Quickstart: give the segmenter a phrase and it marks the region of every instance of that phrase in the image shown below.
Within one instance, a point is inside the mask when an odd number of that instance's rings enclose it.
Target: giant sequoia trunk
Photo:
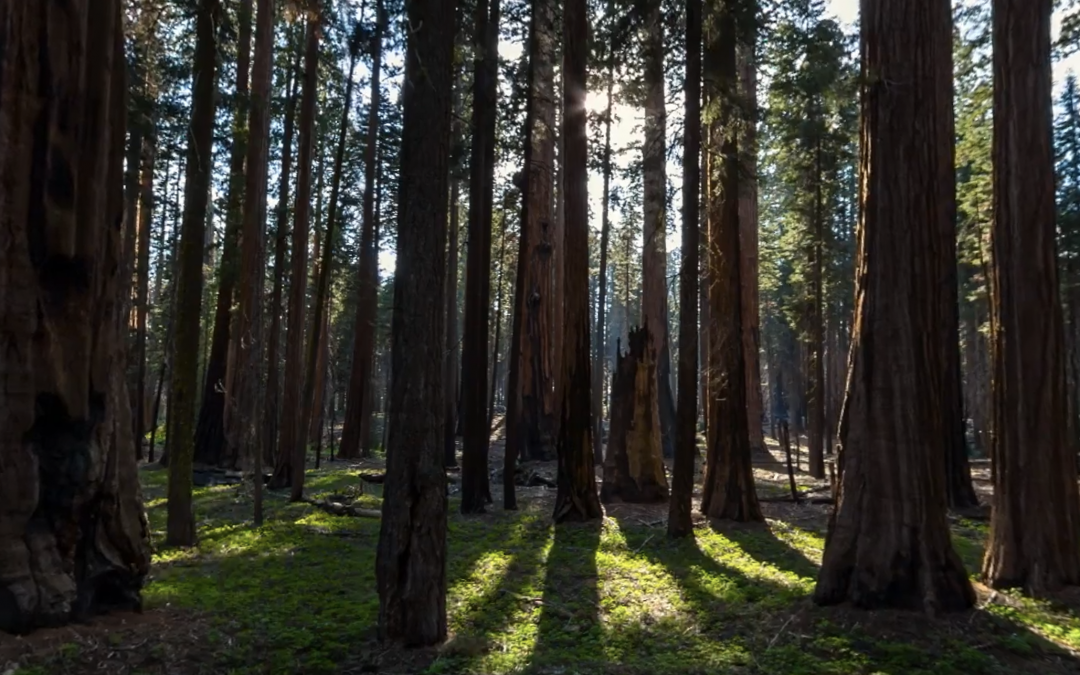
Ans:
[[[756,124],[757,120],[757,64],[754,53],[756,48],[757,30],[753,29],[747,40],[738,46],[738,60],[740,86],[744,99],[744,124],[740,139],[742,167],[739,205],[740,227],[742,297],[742,337],[746,368],[747,410],[751,447],[755,450],[764,450],[763,413],[760,355],[760,321],[758,243],[758,197]]]
[[[358,272],[360,289],[358,295],[351,370],[339,457],[354,458],[359,456],[362,444],[366,448],[370,431],[367,426],[371,416],[367,412],[371,407],[377,303],[378,252],[376,243],[375,182],[378,141],[379,111],[381,100],[382,31],[386,21],[382,0],[377,0],[370,96],[364,152],[365,187],[363,198],[363,215]]]
[[[680,271],[680,298],[678,372],[678,402],[675,456],[673,465],[668,527],[668,536],[681,537],[692,533],[692,500],[696,451],[698,351],[697,310],[699,251],[699,236],[698,232],[700,177],[701,131],[701,0],[686,0],[687,26],[685,40],[686,57],[685,90],[685,119],[683,173],[682,267]]]
[[[519,427],[506,432],[516,434],[515,446],[520,448],[523,440],[525,456],[539,460],[550,460],[555,456],[554,419],[555,412],[553,363],[549,357],[553,350],[555,299],[552,292],[553,256],[554,252],[553,181],[555,141],[554,62],[556,47],[556,6],[549,0],[535,0],[533,4],[530,47],[527,134],[528,142],[525,149],[525,187],[523,217],[523,253],[519,262],[524,268],[519,277],[524,284],[520,305],[514,310],[521,314],[520,342],[512,353],[519,358],[518,396],[520,397],[521,417]]]
[[[666,205],[667,197],[666,164],[666,111],[664,93],[664,34],[660,0],[651,0],[647,21],[647,31],[643,47],[645,62],[645,115],[643,155],[643,204],[642,323],[647,325],[661,364],[657,369],[658,385],[655,389],[655,400],[647,405],[657,408],[663,431],[656,441],[663,443],[664,454],[670,456],[673,451],[674,414],[670,388],[670,360],[668,356],[667,303]]]
[[[24,632],[39,626],[61,624],[113,608],[137,608],[150,561],[149,534],[140,494],[125,379],[125,299],[121,233],[125,88],[120,1],[72,2],[64,6],[4,0],[0,5],[0,195],[0,239],[0,342],[6,345],[0,368],[0,489],[0,631]]]
[[[666,500],[668,496],[668,487],[660,444],[660,418],[657,404],[657,351],[647,323],[643,327],[630,330],[626,355],[618,350],[612,383],[610,432],[604,464],[603,480],[600,496],[602,503],[621,502],[646,503]]]
[[[231,333],[233,298],[240,260],[239,233],[241,228],[246,151],[248,131],[247,106],[252,29],[252,0],[241,0],[238,9],[239,29],[238,33],[235,89],[236,99],[233,121],[233,141],[229,167],[229,181],[226,212],[226,227],[221,260],[213,329],[196,432],[195,459],[201,463],[235,465],[237,458],[226,453],[225,420],[226,416],[226,381],[230,344],[236,340]]]
[[[300,110],[297,194],[292,237],[292,249],[284,381],[278,452],[274,474],[270,486],[276,488],[291,486],[294,495],[302,491],[306,457],[305,435],[302,430],[301,399],[304,373],[303,368],[304,322],[306,313],[308,241],[312,195],[311,176],[317,90],[320,18],[317,9],[308,16],[305,42],[304,73]]]
[[[944,474],[945,431],[942,415],[942,356],[946,347],[939,323],[937,271],[942,263],[941,231],[954,212],[951,40],[951,17],[949,0],[876,0],[865,4],[862,19],[862,202],[856,282],[857,303],[850,372],[840,431],[842,475],[814,597],[820,605],[849,601],[858,607],[920,608],[929,612],[967,609],[974,602],[974,594],[961,562],[952,547],[946,513]],[[922,82],[918,97],[898,83]]]
[[[993,432],[990,451],[994,466],[995,504],[983,572],[989,584],[996,587],[1019,586],[1035,594],[1080,582],[1080,502],[1073,439],[1067,438],[1063,325],[1055,250],[1054,160],[1051,121],[1051,91],[1050,0],[996,0],[993,4],[994,134],[993,138],[995,211],[991,233],[991,302]]]
[[[490,430],[487,417],[489,316],[491,295],[491,237],[496,119],[497,60],[499,0],[494,0],[490,8],[487,0],[480,0],[476,3],[473,114],[473,134],[470,160],[468,246],[464,327],[463,333],[461,413],[463,436],[461,498],[461,513],[482,513],[490,500],[488,484],[488,457]]]
[[[733,123],[739,114],[737,102],[730,98],[737,82],[736,33],[737,0],[711,0],[712,21],[706,35],[704,72],[707,95],[721,113],[712,117],[709,133],[709,170],[707,190],[709,241],[708,272],[710,280],[709,303],[712,317],[724,317],[711,325],[709,331],[710,377],[709,433],[707,461],[702,497],[702,512],[710,517],[746,521],[763,520],[754,485],[746,401],[745,357],[742,336],[741,248],[739,218],[739,165],[737,133]]]
[[[602,512],[596,490],[592,450],[590,348],[588,258],[587,144],[585,98],[587,82],[587,45],[588,21],[585,0],[566,0],[564,6],[563,121],[565,189],[562,195],[565,200],[565,296],[563,326],[561,341],[561,420],[559,425],[557,491],[554,518],[555,522],[588,520],[602,517]]]
[[[201,0],[196,17],[196,41],[192,82],[192,117],[189,125],[183,212],[179,257],[179,273],[174,318],[175,334],[172,349],[172,379],[169,396],[167,447],[169,462],[168,509],[166,541],[170,544],[191,546],[195,543],[195,527],[191,501],[195,411],[202,297],[205,230],[212,165],[213,122],[216,110],[216,26],[220,9],[217,0]]]
[[[452,0],[414,0],[407,5],[407,24],[418,28],[408,33],[402,95],[403,117],[396,268],[392,325],[393,336],[386,480],[376,566],[376,577],[380,602],[379,633],[383,639],[430,646],[446,638],[447,629],[446,598],[447,487],[440,441],[443,429],[443,380],[445,253],[447,234],[447,196],[455,6]]]

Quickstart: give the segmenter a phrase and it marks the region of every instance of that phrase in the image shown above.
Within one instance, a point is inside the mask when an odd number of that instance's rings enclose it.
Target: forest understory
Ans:
[[[194,490],[200,543],[193,549],[164,549],[166,470],[146,463],[140,469],[155,551],[142,614],[116,613],[64,628],[40,630],[27,637],[0,635],[0,674],[9,675],[268,673],[344,674],[360,673],[711,674],[960,675],[1080,673],[1080,593],[1039,601],[987,589],[972,576],[979,598],[976,610],[931,618],[921,613],[816,607],[810,599],[822,554],[829,504],[792,503],[783,452],[767,437],[770,453],[755,454],[755,479],[767,521],[765,525],[712,524],[699,513],[700,461],[695,486],[695,538],[673,541],[665,536],[668,505],[608,505],[602,522],[554,527],[549,520],[556,490],[546,487],[519,487],[519,512],[501,510],[501,480],[492,480],[494,504],[486,515],[460,515],[457,471],[450,471],[448,598],[450,638],[440,647],[417,651],[381,646],[377,639],[378,600],[374,571],[379,522],[375,517],[338,517],[310,503],[289,503],[287,491],[268,491],[265,526],[252,529],[252,485],[217,485]],[[383,470],[381,458],[355,462],[330,462],[306,475],[311,500],[353,505],[368,513],[381,507],[381,485],[360,480]],[[991,495],[988,464],[975,461],[972,475],[984,508],[951,518],[953,543],[969,571],[979,571],[988,527],[984,512]],[[820,502],[828,495],[827,484],[800,470],[795,473],[797,489]],[[554,479],[555,463],[526,463],[523,472]]]

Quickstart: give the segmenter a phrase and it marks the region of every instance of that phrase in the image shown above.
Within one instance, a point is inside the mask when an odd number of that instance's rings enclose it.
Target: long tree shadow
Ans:
[[[802,551],[794,547],[774,532],[772,527],[765,523],[754,523],[748,524],[724,522],[714,522],[709,524],[712,531],[728,539],[737,545],[747,554],[759,562],[807,579],[816,579],[818,573],[819,565],[808,559]]]
[[[535,645],[525,672],[542,671],[548,664],[565,662],[569,653],[594,655],[590,660],[600,661],[603,634],[599,619],[600,603],[596,555],[600,544],[603,522],[598,520],[584,523],[568,523],[555,526],[554,540],[546,560],[540,611]],[[588,663],[576,658],[574,662],[576,668],[587,671],[591,670]]]
[[[510,523],[496,530],[503,535],[498,550],[510,557],[494,579],[486,578],[488,571],[475,569],[479,556],[474,554],[467,557],[452,559],[453,580],[450,587],[454,590],[456,605],[451,607],[450,626],[452,636],[439,657],[448,661],[454,672],[474,672],[481,668],[483,659],[500,648],[499,642],[513,642],[512,629],[528,621],[533,606],[541,601],[539,582],[540,569],[551,538],[551,526],[547,519],[529,514],[512,514]]]

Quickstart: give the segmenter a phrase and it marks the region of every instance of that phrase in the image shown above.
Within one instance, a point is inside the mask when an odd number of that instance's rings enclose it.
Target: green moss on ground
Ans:
[[[195,510],[201,540],[196,550],[156,550],[153,571],[144,595],[148,610],[187,612],[197,619],[200,660],[188,671],[243,674],[280,673],[424,672],[433,674],[570,673],[626,674],[729,673],[772,675],[957,675],[1080,672],[1080,660],[1060,648],[1080,649],[1080,619],[1070,609],[1005,593],[979,611],[935,620],[916,614],[815,607],[809,600],[823,547],[822,533],[775,519],[766,526],[699,527],[693,540],[671,542],[655,521],[616,516],[588,525],[551,526],[546,504],[527,504],[523,511],[464,518],[451,499],[448,572],[450,640],[439,649],[408,653],[380,647],[374,637],[378,611],[374,568],[379,523],[377,519],[334,517],[308,504],[289,504],[281,492],[268,492],[266,525],[252,529],[250,485],[196,489]],[[308,472],[308,495],[351,493],[366,508],[380,508],[379,496],[357,494],[357,472],[335,468]],[[165,471],[143,469],[144,489],[154,541],[163,540]],[[961,520],[954,527],[956,545],[970,570],[978,570],[986,524]],[[71,647],[60,647],[50,658],[50,666],[72,661]]]

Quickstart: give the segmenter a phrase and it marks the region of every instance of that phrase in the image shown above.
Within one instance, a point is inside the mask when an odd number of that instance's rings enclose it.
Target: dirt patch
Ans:
[[[0,635],[0,673],[14,672],[19,666],[35,665],[44,672],[59,675],[90,673],[125,674],[138,672],[165,675],[211,672],[214,652],[206,647],[211,630],[208,619],[192,612],[163,608],[140,613],[118,612],[93,618],[85,623],[56,628],[40,629],[27,636]]]

